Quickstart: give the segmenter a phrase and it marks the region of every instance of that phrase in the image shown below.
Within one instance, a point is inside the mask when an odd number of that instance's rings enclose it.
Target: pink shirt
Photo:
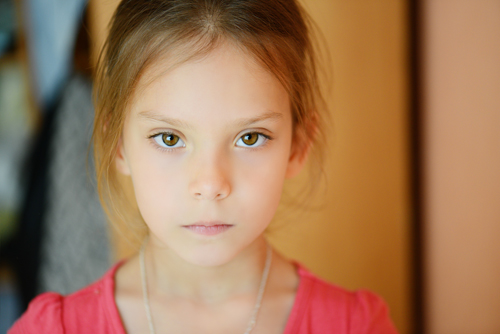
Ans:
[[[283,334],[302,334],[317,333],[342,334],[353,333],[388,334],[397,333],[389,317],[388,310],[384,302],[376,295],[368,291],[362,290],[355,292],[351,292],[323,281],[299,265],[300,282],[293,307]],[[96,334],[126,334],[114,299],[114,275],[119,263],[108,271],[100,280],[85,288],[65,297],[55,293],[45,293],[37,297],[31,302],[27,311],[14,325],[7,334],[30,333],[47,333],[60,334],[64,333],[81,334],[91,333]]]

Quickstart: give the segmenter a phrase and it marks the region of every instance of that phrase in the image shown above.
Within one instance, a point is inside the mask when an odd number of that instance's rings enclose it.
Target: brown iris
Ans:
[[[258,133],[248,133],[244,135],[243,134],[242,141],[247,145],[253,145],[257,142],[259,135]]]
[[[162,141],[168,146],[173,146],[177,144],[179,140],[179,138],[177,135],[173,134],[167,134],[167,133],[162,135]]]

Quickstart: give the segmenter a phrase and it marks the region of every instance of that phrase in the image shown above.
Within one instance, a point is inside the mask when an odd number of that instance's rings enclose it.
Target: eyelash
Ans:
[[[172,152],[178,148],[174,148],[164,147],[160,145],[156,142],[155,137],[159,136],[160,135],[173,135],[178,136],[181,141],[182,139],[178,135],[171,131],[162,131],[153,134],[147,137],[150,139],[150,140],[153,146],[163,152]]]
[[[265,142],[260,145],[256,147],[250,146],[236,146],[245,149],[257,150],[262,148],[266,146],[268,142],[274,139],[272,136],[256,131],[250,131],[244,133],[240,136],[238,138],[237,142],[241,139],[246,135],[252,133],[256,134],[265,138]],[[169,131],[161,131],[148,136],[152,143],[155,147],[156,148],[162,151],[172,152],[173,151],[178,148],[171,148],[160,146],[157,142],[156,144],[155,137],[156,137],[160,135],[174,135],[179,136],[173,132]],[[180,140],[182,140],[180,137],[179,135]]]
[[[265,141],[261,144],[258,146],[238,146],[239,148],[255,150],[261,149],[266,146],[266,145],[270,140],[274,140],[273,139],[272,137],[261,132],[255,131],[248,131],[250,132],[246,132],[237,138],[239,139],[235,142],[239,142],[245,135],[250,134],[256,134],[260,137],[264,137]],[[259,139],[258,137],[257,141],[257,143]]]

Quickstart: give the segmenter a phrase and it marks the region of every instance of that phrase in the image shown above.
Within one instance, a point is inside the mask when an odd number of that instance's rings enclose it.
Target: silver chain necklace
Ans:
[[[272,258],[272,250],[271,245],[267,244],[266,258],[265,265],[261,280],[255,305],[250,319],[247,326],[246,330],[244,334],[248,334],[252,331],[256,324],[257,320],[258,313],[260,308],[264,292],[266,286]],[[155,334],[155,329],[153,323],[147,287],[147,279],[145,267],[144,254],[145,246],[148,240],[146,240],[141,247],[139,255],[142,287],[145,310],[148,322],[150,334]]]

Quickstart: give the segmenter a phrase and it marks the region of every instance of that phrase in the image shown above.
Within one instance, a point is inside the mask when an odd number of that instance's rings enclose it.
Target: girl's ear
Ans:
[[[303,168],[306,162],[310,152],[312,145],[312,139],[306,139],[303,134],[296,134],[292,142],[292,146],[285,176],[287,178],[292,178],[298,175]]]
[[[117,149],[115,157],[115,162],[117,170],[121,173],[125,175],[130,175],[130,169],[126,155],[124,148],[123,141],[122,137],[120,137],[117,147]]]

